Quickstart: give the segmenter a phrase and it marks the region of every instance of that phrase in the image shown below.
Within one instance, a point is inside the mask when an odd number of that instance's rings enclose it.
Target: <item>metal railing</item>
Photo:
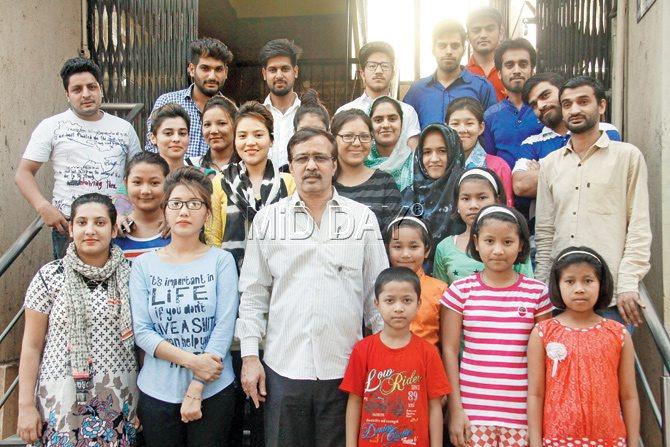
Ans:
[[[33,220],[23,232],[0,258],[0,276],[2,276],[18,257],[22,253],[44,226],[41,218],[39,217]],[[2,332],[0,335],[0,345],[21,319],[25,311],[23,305]],[[10,385],[0,399],[0,408],[2,408],[18,385],[18,375]]]
[[[649,403],[658,427],[662,433],[663,447],[670,447],[670,430],[668,418],[670,414],[670,376],[668,375],[670,370],[670,338],[651,300],[649,293],[644,285],[640,283],[640,297],[645,306],[642,310],[644,315],[645,321],[661,359],[663,366],[663,373],[660,378],[661,404],[658,403],[654,396],[652,388],[648,380],[641,363],[636,354],[635,359],[635,365],[638,377],[640,381],[641,387]]]
[[[0,277],[5,273],[14,262],[30,244],[38,233],[43,229],[44,225],[41,217],[37,217],[31,222],[21,234],[0,258]],[[122,112],[126,112],[123,118],[132,123],[140,114],[144,107],[143,103],[104,103],[101,107],[104,111],[115,113]],[[0,345],[21,320],[25,312],[23,305],[0,334]],[[2,409],[17,387],[19,378],[17,376],[9,386],[0,399],[0,409]]]

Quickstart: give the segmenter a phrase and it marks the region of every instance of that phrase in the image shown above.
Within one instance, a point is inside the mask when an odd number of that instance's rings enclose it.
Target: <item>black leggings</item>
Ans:
[[[138,415],[142,424],[145,443],[147,447],[181,446],[179,447],[225,447],[229,445],[227,440],[235,403],[234,384],[231,384],[220,392],[202,401],[202,419],[187,423],[182,422],[180,412],[181,404],[170,403],[159,400],[140,392],[138,408]]]

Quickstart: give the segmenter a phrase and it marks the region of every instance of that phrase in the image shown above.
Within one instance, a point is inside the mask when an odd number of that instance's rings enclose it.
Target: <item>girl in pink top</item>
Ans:
[[[550,274],[550,295],[555,307],[565,310],[555,318],[539,323],[531,335],[528,348],[529,378],[528,403],[529,439],[531,447],[569,446],[582,447],[635,447],[639,445],[640,409],[635,381],[634,350],[630,335],[622,324],[599,316],[595,311],[606,309],[613,297],[613,280],[605,261],[598,253],[587,247],[568,247],[559,254]]]
[[[455,100],[447,107],[445,120],[447,125],[456,131],[462,142],[465,160],[464,169],[477,168],[487,168],[495,172],[501,179],[505,193],[507,204],[511,208],[514,204],[512,173],[510,167],[503,159],[495,155],[487,154],[479,142],[479,138],[485,129],[484,116],[484,110],[480,102],[472,98],[464,97]]]
[[[527,367],[526,350],[529,336],[536,322],[548,318],[552,309],[546,286],[541,282],[524,276],[514,270],[514,264],[527,258],[530,248],[528,226],[521,214],[512,208],[498,205],[483,207],[472,225],[468,254],[485,265],[483,271],[453,282],[441,299],[441,336],[445,366],[454,392],[448,398],[449,434],[452,443],[458,447],[513,447],[527,446],[527,421],[526,414],[527,384]],[[464,349],[459,371],[458,360],[461,337],[464,341]]]

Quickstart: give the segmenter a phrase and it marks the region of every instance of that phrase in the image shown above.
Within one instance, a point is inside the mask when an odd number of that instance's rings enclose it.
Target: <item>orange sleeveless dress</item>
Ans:
[[[618,371],[624,339],[625,328],[621,323],[606,319],[589,329],[575,329],[564,326],[555,318],[538,323],[539,334],[542,339],[546,354],[545,369],[546,373],[543,424],[543,446],[626,447],[626,432],[619,399]]]

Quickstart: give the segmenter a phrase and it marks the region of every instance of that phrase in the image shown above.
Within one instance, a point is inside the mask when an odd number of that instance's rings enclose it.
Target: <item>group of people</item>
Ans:
[[[594,78],[535,72],[536,51],[526,39],[503,40],[502,16],[495,8],[484,8],[470,14],[466,28],[451,20],[438,23],[431,38],[437,71],[411,85],[402,102],[390,97],[389,86],[397,68],[393,48],[385,42],[369,42],[357,54],[364,93],[331,116],[312,89],[297,95],[300,49],[286,38],[269,41],[260,51],[261,72],[270,92],[263,102],[250,101],[238,106],[220,93],[234,56],[222,42],[208,37],[192,42],[188,70],[193,82],[187,89],[160,95],[148,120],[144,151],[131,124],[102,111],[101,71],[91,60],[68,59],[61,71],[69,110],[42,121],[33,133],[15,175],[18,188],[52,230],[54,260],[38,270],[25,295],[26,323],[20,362],[18,434],[27,442],[47,446],[241,446],[247,430],[252,446],[638,446],[639,416],[630,333],[641,322],[638,286],[649,268],[650,238],[646,162],[637,147],[623,142],[615,126],[601,122],[607,104],[602,86]],[[40,191],[34,175],[49,160],[55,176],[51,202]],[[467,42],[473,53],[467,65],[461,66]]]

